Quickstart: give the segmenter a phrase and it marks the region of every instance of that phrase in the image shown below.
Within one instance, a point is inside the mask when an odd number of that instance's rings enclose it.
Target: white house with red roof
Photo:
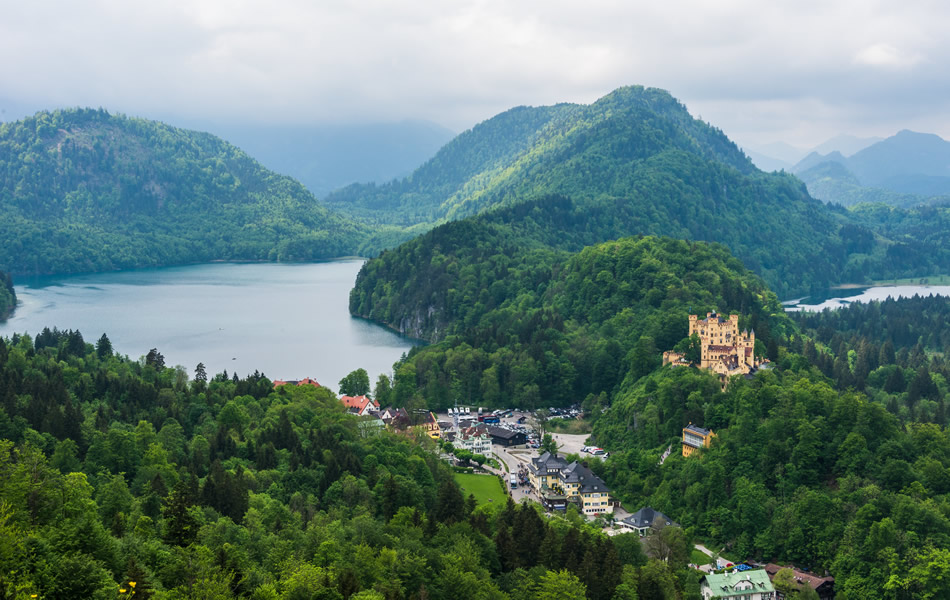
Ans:
[[[379,403],[372,399],[364,395],[358,396],[347,396],[345,395],[341,397],[341,401],[346,408],[350,411],[361,416],[365,415],[369,413],[378,411],[380,407]]]

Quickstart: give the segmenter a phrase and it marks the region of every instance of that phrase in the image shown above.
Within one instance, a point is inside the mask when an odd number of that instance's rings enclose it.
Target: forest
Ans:
[[[16,306],[17,300],[12,278],[8,273],[0,271],[0,321],[6,319],[12,312]]]
[[[408,405],[449,406],[452,402],[533,408],[580,402],[593,423],[592,442],[610,451],[610,458],[592,465],[628,507],[652,506],[683,524],[687,537],[720,548],[729,559],[789,562],[835,576],[840,598],[941,598],[950,595],[943,573],[950,569],[950,440],[946,407],[950,369],[945,354],[950,328],[950,299],[915,298],[849,306],[843,310],[786,315],[764,282],[718,245],[649,237],[620,239],[571,254],[538,245],[521,246],[504,224],[481,217],[443,226],[366,264],[351,295],[351,311],[400,327],[410,324],[435,344],[414,350],[398,367],[389,400]],[[724,390],[717,377],[696,369],[659,366],[662,350],[688,347],[686,315],[716,310],[741,314],[741,326],[756,330],[756,353],[772,362],[753,376],[733,378]],[[678,455],[682,430],[689,422],[713,429],[718,437],[700,459]],[[660,467],[660,455],[669,447],[674,454]]]
[[[468,220],[445,225],[368,263],[361,270],[350,299],[351,312],[405,330],[438,343],[413,349],[395,371],[392,400],[402,404],[413,402],[443,408],[459,403],[489,406],[533,408],[568,405],[585,401],[605,406],[631,368],[644,375],[658,366],[661,352],[671,349],[687,335],[689,313],[734,310],[744,315],[743,326],[756,330],[762,357],[777,351],[770,342],[791,326],[774,294],[721,245],[651,237],[627,238],[586,248],[575,255],[521,247],[496,226]]]
[[[22,121],[0,124],[0,240],[0,268],[17,275],[86,272],[224,260],[304,261],[356,254],[356,241],[365,228],[329,211],[294,179],[269,172],[242,151],[209,134],[183,130],[157,122],[110,114],[103,110],[75,109],[40,113]]]
[[[128,597],[182,599],[456,599],[575,599],[698,598],[698,576],[688,568],[687,539],[674,533],[663,538],[664,561],[645,555],[636,534],[607,537],[573,510],[563,519],[544,519],[536,505],[480,505],[461,491],[427,435],[383,433],[368,435],[327,388],[273,385],[264,375],[207,374],[200,363],[193,373],[166,366],[158,348],[136,361],[118,354],[105,333],[92,345],[78,331],[45,330],[34,338],[17,335],[0,340],[0,590],[1,598],[105,598]]]

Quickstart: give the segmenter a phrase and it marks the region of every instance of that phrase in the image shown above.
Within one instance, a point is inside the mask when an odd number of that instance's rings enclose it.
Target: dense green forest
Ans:
[[[0,271],[0,321],[6,319],[15,308],[17,300],[16,295],[11,276],[7,273]]]
[[[103,110],[78,109],[40,113],[29,119],[0,125],[0,240],[0,267],[13,273],[37,274],[83,272],[217,260],[312,260],[354,254],[364,229],[327,210],[298,182],[266,170],[243,152],[212,135],[173,128],[158,122],[112,115]]]
[[[904,251],[906,233],[834,208],[811,198],[800,180],[786,173],[761,173],[723,132],[689,115],[685,107],[663,90],[632,87],[618,89],[590,105],[563,104],[536,108],[522,107],[503,113],[462,134],[409,177],[385,185],[353,186],[325,198],[327,205],[365,221],[414,226],[401,234],[388,228],[384,235],[368,236],[361,248],[368,256],[434,224],[478,214],[497,222],[504,222],[534,243],[540,241],[556,249],[576,251],[586,246],[630,235],[659,235],[724,244],[781,297],[824,289],[834,284],[900,276],[905,272],[934,274],[950,261],[950,245],[931,246],[931,253],[914,253],[895,263],[890,255]]]
[[[910,299],[787,317],[766,285],[720,246],[658,238],[625,238],[570,254],[539,244],[519,246],[520,237],[497,215],[447,224],[366,264],[351,295],[351,310],[440,342],[413,351],[398,367],[389,402],[445,407],[453,403],[534,407],[580,402],[594,421],[594,441],[612,453],[607,462],[592,464],[630,509],[650,504],[685,525],[687,537],[703,539],[732,558],[786,561],[835,575],[841,598],[941,598],[950,593],[943,574],[950,566],[950,437],[947,433],[950,363],[944,354],[950,332],[950,300],[938,298]],[[715,375],[689,368],[660,367],[661,350],[688,346],[686,315],[713,309],[738,312],[756,332],[758,353],[773,360],[770,368],[746,379],[735,377],[724,391]],[[718,436],[701,458],[685,459],[678,454],[682,427],[691,422],[712,428]],[[671,445],[675,452],[661,467],[658,457]]]
[[[180,368],[167,368],[158,349],[137,362],[118,355],[104,333],[93,346],[76,331],[44,330],[41,334],[0,340],[0,598],[105,598],[130,597],[181,599],[456,599],[595,599],[698,598],[698,575],[686,568],[688,554],[685,536],[673,534],[665,539],[666,560],[647,559],[635,534],[608,538],[574,511],[556,521],[541,517],[537,505],[477,506],[473,497],[465,498],[446,463],[438,460],[427,435],[367,434],[327,389],[310,386],[274,388],[259,372],[243,378],[224,372],[209,378],[199,364],[193,377]]]
[[[350,311],[440,343],[414,349],[396,371],[392,399],[401,404],[416,400],[441,409],[454,403],[531,408],[568,405],[583,400],[605,404],[631,368],[645,375],[659,364],[659,352],[671,349],[687,335],[689,313],[731,309],[744,315],[743,326],[756,329],[760,355],[767,356],[772,338],[779,339],[790,325],[775,295],[722,246],[653,237],[627,238],[590,247],[573,254],[521,247],[504,228],[477,219],[447,224],[368,263],[361,270],[350,300]]]

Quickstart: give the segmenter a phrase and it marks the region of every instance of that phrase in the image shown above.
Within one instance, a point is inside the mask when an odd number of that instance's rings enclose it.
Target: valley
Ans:
[[[834,311],[789,313],[778,299],[808,295],[847,282],[937,278],[950,262],[945,205],[825,204],[792,174],[760,172],[732,141],[663,90],[626,86],[590,103],[512,108],[463,132],[407,177],[385,183],[349,185],[319,200],[293,179],[268,171],[243,151],[211,135],[85,108],[50,112],[0,127],[1,268],[0,314],[21,303],[0,329],[0,555],[13,568],[0,574],[0,596],[114,597],[113,588],[159,598],[454,598],[462,588],[474,598],[699,598],[704,574],[689,566],[692,543],[701,542],[750,563],[780,562],[832,573],[839,598],[943,597],[939,574],[950,562],[950,449],[948,426],[950,303],[946,296],[870,299]],[[605,460],[581,456],[558,475],[561,488],[578,472],[631,510],[651,507],[677,523],[661,532],[602,535],[613,523],[598,494],[552,519],[536,504],[468,498],[453,467],[438,457],[433,413],[460,404],[534,411],[578,405]],[[345,380],[384,408],[404,411],[401,427],[346,410],[332,391]],[[730,332],[691,337],[691,315],[732,315]],[[711,435],[680,452],[688,426]],[[324,385],[274,385],[309,376]],[[369,259],[313,263],[361,253]]]

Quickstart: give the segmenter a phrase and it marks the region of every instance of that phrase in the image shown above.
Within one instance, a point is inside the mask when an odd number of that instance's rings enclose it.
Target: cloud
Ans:
[[[918,64],[924,58],[918,54],[911,54],[902,52],[890,44],[882,43],[878,43],[867,47],[861,50],[856,54],[854,59],[855,63],[875,67],[896,68],[909,67]]]
[[[803,123],[810,132],[880,134],[901,114],[931,120],[927,130],[950,135],[950,84],[944,74],[950,67],[950,6],[926,0],[842,0],[838,1],[678,0],[662,3],[597,0],[457,0],[450,2],[431,0],[281,0],[168,0],[150,3],[122,0],[6,2],[0,24],[0,97],[17,106],[47,107],[89,105],[155,118],[236,119],[265,123],[430,119],[459,131],[514,105],[591,101],[621,85],[640,84],[665,88],[730,135],[771,141],[779,135],[803,135]]]

